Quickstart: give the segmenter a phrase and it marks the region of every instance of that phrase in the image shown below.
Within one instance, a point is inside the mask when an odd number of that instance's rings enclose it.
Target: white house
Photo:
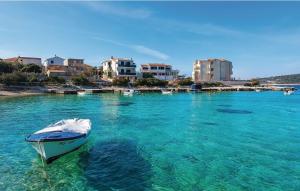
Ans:
[[[141,65],[141,69],[140,70],[142,74],[146,74],[147,73],[153,75],[153,77],[154,77],[161,80],[167,80],[167,81],[176,79],[178,76],[179,71],[177,70],[173,70],[171,65],[163,64],[151,63],[147,63],[149,64],[145,64]]]
[[[44,66],[47,67],[51,65],[64,65],[64,59],[55,55],[54,57],[49,58],[44,61]]]
[[[232,67],[232,62],[229,61],[224,59],[210,59],[206,60],[197,60],[194,62],[193,69],[192,77],[194,82],[200,82],[219,81],[230,81],[231,79],[232,71],[233,65]]]
[[[111,57],[111,59],[103,61],[102,63],[103,71],[103,78],[109,80],[111,80],[115,78],[123,78],[128,79],[131,81],[135,80],[137,75],[136,72],[136,65],[132,59],[124,58],[117,58]]]

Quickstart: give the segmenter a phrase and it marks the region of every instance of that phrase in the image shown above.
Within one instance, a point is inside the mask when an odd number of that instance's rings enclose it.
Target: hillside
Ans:
[[[294,84],[299,83],[300,85],[300,74],[294,74],[290,75],[274,76],[270,77],[262,78],[257,79],[262,83],[271,82],[281,84]]]

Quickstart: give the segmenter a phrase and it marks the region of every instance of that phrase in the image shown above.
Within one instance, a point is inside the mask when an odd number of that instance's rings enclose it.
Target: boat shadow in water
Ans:
[[[139,190],[147,190],[151,189],[151,179],[152,175],[151,164],[140,155],[141,153],[134,142],[127,140],[109,140],[111,141],[98,142],[89,150],[80,154],[79,165],[83,170],[83,174],[86,179],[88,184],[93,188],[97,190],[128,190],[132,191]]]
[[[246,110],[231,109],[217,109],[218,112],[223,113],[238,114],[251,114],[254,112]]]

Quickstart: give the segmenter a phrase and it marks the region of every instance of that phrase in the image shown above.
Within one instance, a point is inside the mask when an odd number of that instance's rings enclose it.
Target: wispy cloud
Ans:
[[[170,57],[169,56],[159,51],[146,47],[142,45],[132,45],[131,48],[132,48],[137,52],[150,56],[163,60],[166,60]]]
[[[99,37],[91,37],[95,40],[97,40],[112,44],[119,46],[125,47],[135,51],[135,52],[152,57],[158,59],[162,60],[166,60],[170,57],[168,55],[160,51],[147,47],[143,45],[133,44],[127,44],[112,40],[108,39],[104,39]]]
[[[187,32],[199,35],[212,36],[225,36],[223,35],[230,36],[240,36],[245,34],[244,32],[227,27],[211,23],[198,23],[186,21],[182,21],[169,19],[160,18],[156,18],[152,20],[154,24],[167,28],[172,29],[171,31],[175,30]]]
[[[113,15],[129,17],[129,18],[142,19],[147,18],[151,16],[151,12],[149,10],[140,8],[128,8],[120,6],[113,6],[110,4],[106,2],[84,2],[88,7],[96,11],[108,14],[112,14]]]

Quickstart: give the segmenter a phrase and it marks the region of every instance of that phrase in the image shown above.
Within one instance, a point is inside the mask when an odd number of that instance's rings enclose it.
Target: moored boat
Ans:
[[[294,91],[292,90],[285,90],[284,93],[284,95],[290,95],[294,93]]]
[[[133,89],[127,89],[123,91],[123,95],[126,96],[132,96],[135,92],[135,90]]]
[[[78,90],[77,93],[79,95],[85,95],[86,94],[85,90]]]
[[[172,90],[162,89],[161,91],[163,95],[172,95],[173,93],[173,91]]]
[[[78,148],[87,142],[88,137],[90,133],[91,127],[91,123],[89,119],[69,119],[65,120],[62,120],[54,124],[49,125],[49,126],[30,135],[24,140],[31,143],[33,147],[42,157],[48,163],[52,161],[62,155],[72,151]]]

